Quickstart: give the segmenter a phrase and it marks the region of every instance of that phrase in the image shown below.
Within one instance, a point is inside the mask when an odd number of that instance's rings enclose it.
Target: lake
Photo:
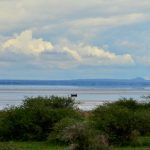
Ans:
[[[50,95],[59,96],[69,96],[73,93],[78,94],[78,97],[75,99],[80,102],[79,107],[80,108],[84,110],[89,110],[102,103],[110,101],[114,101],[122,97],[130,98],[130,97],[134,98],[138,100],[142,100],[141,96],[145,96],[150,94],[150,88],[115,88],[111,87],[111,88],[94,87],[90,87],[70,86],[39,86],[33,85],[35,86],[29,85],[0,85],[0,107],[1,109],[7,106],[14,105],[20,105],[25,97],[29,97],[34,96],[32,97],[39,96],[52,96]]]

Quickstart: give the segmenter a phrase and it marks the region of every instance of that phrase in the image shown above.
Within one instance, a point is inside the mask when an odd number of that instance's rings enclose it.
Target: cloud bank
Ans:
[[[61,66],[59,63],[55,63],[59,65],[56,67],[58,67],[62,66],[63,62],[66,62],[73,65],[75,62],[77,66],[78,65],[106,65],[122,65],[131,64],[135,63],[131,55],[127,54],[118,55],[116,54],[98,47],[81,44],[74,44],[67,42],[64,44],[56,43],[55,45],[48,41],[42,40],[44,39],[33,38],[31,29],[26,31],[24,31],[18,35],[7,40],[2,44],[1,45],[2,49],[1,52],[4,53],[11,52],[12,53],[16,53],[15,58],[18,53],[18,56],[22,55],[32,55],[33,59],[32,60],[34,63],[34,55],[37,59],[37,55],[42,64],[43,63],[45,62],[45,66],[46,65],[54,65],[55,60],[57,60],[57,57],[61,57],[62,63],[61,61]],[[47,61],[46,63],[45,60],[43,56],[48,53],[49,59],[47,56]],[[51,60],[51,56],[53,56],[53,60]],[[47,62],[50,64],[46,64]]]
[[[95,71],[95,76],[99,77],[102,73],[104,78],[106,74],[111,76],[109,77],[124,76],[132,76],[138,74],[143,76],[147,76],[147,69],[143,68],[149,66],[150,62],[150,47],[149,40],[150,30],[149,26],[150,22],[150,0],[95,0],[77,0],[73,1],[67,0],[29,0],[31,1],[23,0],[0,0],[0,63],[1,69],[0,74],[6,74],[11,77],[10,71],[15,72],[15,75],[19,74],[23,75],[26,74],[30,71],[35,75],[42,74],[42,71],[49,76],[48,70],[55,77],[58,73],[61,79],[62,71],[67,75],[70,69],[72,76],[75,76],[77,71],[79,78],[83,69],[87,71],[82,73],[84,77],[90,73],[92,77]],[[24,72],[25,73],[20,73],[20,69]]]
[[[10,50],[15,51],[23,53],[27,53],[38,54],[46,50],[52,50],[53,48],[52,44],[50,42],[44,41],[40,38],[41,39],[36,39],[32,37],[32,31],[30,30],[29,30],[22,32],[20,35],[16,35],[14,38],[10,39],[3,43],[2,47],[4,50],[7,49],[12,49]]]

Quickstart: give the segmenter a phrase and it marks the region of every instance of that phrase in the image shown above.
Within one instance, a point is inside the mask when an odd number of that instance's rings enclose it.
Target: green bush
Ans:
[[[117,106],[129,109],[130,110],[136,111],[135,110],[137,111],[138,110],[144,110],[145,109],[150,110],[150,103],[148,102],[139,102],[136,100],[135,100],[132,98],[126,99],[128,98],[122,98],[117,101],[112,103],[108,103],[107,105],[112,106]]]
[[[75,124],[65,128],[63,131],[62,137],[61,137],[63,141],[67,143],[69,145],[68,150],[109,150],[110,148],[108,144],[107,138],[103,135],[102,135],[97,131],[94,130],[85,123],[77,123]]]
[[[22,105],[18,107],[12,107],[2,111],[5,115],[1,118],[0,125],[0,136],[1,140],[45,140],[49,134],[53,129],[54,124],[66,117],[75,118],[76,118],[80,117],[79,113],[76,111],[75,104],[76,106],[74,99],[57,97],[51,96],[53,97],[41,97],[29,98],[25,99]]]
[[[149,103],[139,103],[132,99],[123,99],[113,103],[108,103],[98,107],[93,111],[93,114],[91,118],[91,122],[93,122],[95,126],[95,128],[107,134],[109,138],[109,141],[114,144],[118,144],[125,145],[130,143],[135,140],[136,137],[133,138],[132,134],[135,131],[139,132],[139,134],[146,135],[150,133],[150,114]]]
[[[127,110],[128,109],[116,107],[110,108],[104,107],[103,106],[98,108],[93,112],[93,116],[94,115],[92,119],[94,120],[95,125],[98,130],[100,130],[105,133],[108,134],[110,142],[118,144],[119,143],[125,144],[126,142],[130,140],[130,135],[132,131],[134,128],[134,123],[132,123],[133,119],[133,115],[130,114],[132,113]]]
[[[138,110],[134,112],[135,127],[137,131],[138,130],[142,136],[149,136],[150,134],[150,110],[146,109],[142,110]]]
[[[59,108],[61,109],[65,108],[66,110],[66,108],[75,109],[77,105],[77,102],[75,101],[76,100],[70,97],[60,97],[56,96],[46,97],[37,96],[39,97],[27,97],[23,102],[23,103],[22,107],[31,109],[31,108],[35,109],[36,108],[40,108],[38,107],[44,108],[42,107],[46,108],[59,109]]]
[[[70,118],[66,117],[68,118],[64,118],[58,122],[54,125],[52,133],[51,132],[48,138],[48,141],[52,142],[56,142],[58,143],[59,141],[60,145],[62,142],[62,144],[66,144],[62,139],[62,137],[64,133],[63,132],[65,128],[66,130],[66,128],[82,121],[80,120],[82,119]]]

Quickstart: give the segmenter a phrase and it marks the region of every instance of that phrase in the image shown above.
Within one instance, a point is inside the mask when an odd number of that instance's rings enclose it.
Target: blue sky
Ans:
[[[142,77],[150,80],[150,0],[75,0],[77,1],[69,0],[37,0],[1,0],[0,3],[0,79],[67,79],[90,78],[129,78]]]

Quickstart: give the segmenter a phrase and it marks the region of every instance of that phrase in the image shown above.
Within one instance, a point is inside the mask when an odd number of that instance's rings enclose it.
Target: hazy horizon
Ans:
[[[61,80],[59,81],[67,80],[65,81],[70,80],[68,81],[75,80],[150,80],[142,77],[136,77],[134,78],[78,78],[64,79],[49,79],[51,78],[47,79],[43,79],[41,78],[37,79],[31,78],[32,79],[28,78],[30,79],[22,78],[24,79],[14,78],[0,78],[0,81],[5,80],[27,80],[28,81],[32,80],[35,81],[33,80],[37,81],[35,80],[40,81],[40,80],[43,81],[57,81]]]

